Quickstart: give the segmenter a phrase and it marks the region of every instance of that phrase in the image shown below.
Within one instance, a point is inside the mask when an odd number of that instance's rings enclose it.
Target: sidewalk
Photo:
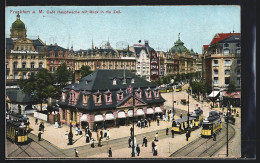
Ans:
[[[48,141],[56,146],[61,149],[65,149],[83,146],[90,143],[85,143],[85,136],[83,136],[85,132],[83,130],[83,135],[79,135],[77,137],[74,133],[74,129],[72,126],[73,140],[74,141],[73,145],[67,145],[68,141],[65,134],[67,129],[68,133],[70,131],[69,126],[64,125],[63,124],[61,128],[54,128],[54,125],[45,122],[44,121],[45,129],[41,137],[47,141]],[[110,134],[110,140],[126,137],[130,136],[130,128],[132,125],[128,126],[121,126],[118,128],[114,128],[108,129]],[[161,119],[160,124],[160,126],[157,126],[156,122],[154,121],[151,122],[151,127],[146,128],[142,128],[142,129],[135,126],[135,134],[140,134],[144,133],[158,130],[163,129],[167,127],[171,127],[172,123],[167,121],[162,121]],[[37,125],[35,125],[35,118],[32,116],[28,115],[30,122],[30,128],[32,129],[31,133],[37,136],[39,132],[38,129],[40,122],[44,122],[39,120]],[[97,135],[96,137],[96,132],[92,132],[92,136],[96,141]],[[103,139],[103,143],[104,143],[108,140]],[[97,143],[97,141],[94,142]],[[174,117],[177,118],[179,117]]]

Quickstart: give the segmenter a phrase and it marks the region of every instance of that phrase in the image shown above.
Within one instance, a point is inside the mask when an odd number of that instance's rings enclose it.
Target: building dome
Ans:
[[[176,53],[182,53],[188,51],[186,47],[185,48],[184,44],[180,39],[180,35],[179,33],[178,39],[174,44],[174,45],[170,50],[170,52],[174,53],[178,52]]]
[[[17,19],[13,24],[12,22],[12,29],[25,29],[25,24],[20,20],[20,16],[18,12]]]

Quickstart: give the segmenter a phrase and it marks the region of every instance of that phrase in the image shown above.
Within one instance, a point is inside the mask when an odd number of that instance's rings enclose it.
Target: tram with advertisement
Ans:
[[[219,131],[222,129],[222,125],[221,116],[219,113],[214,110],[213,110],[209,112],[209,116],[204,119],[202,125],[202,130],[201,137],[212,137],[214,133],[220,132]]]
[[[6,119],[6,134],[7,138],[13,142],[13,143],[20,144],[26,143],[28,140],[28,133],[26,128],[27,128],[25,124],[24,126],[24,123],[19,121],[8,119]]]

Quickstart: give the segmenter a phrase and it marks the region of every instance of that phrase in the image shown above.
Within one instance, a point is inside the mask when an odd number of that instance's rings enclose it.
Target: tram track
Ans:
[[[226,126],[224,126],[224,130],[220,131],[218,136],[217,141],[213,141],[212,139],[208,138],[202,138],[200,137],[196,139],[192,142],[181,148],[169,156],[172,157],[185,157],[189,158],[204,157],[211,157],[220,149],[226,144]],[[229,131],[229,140],[230,140],[234,137],[235,133],[235,129],[230,125],[229,126],[230,130]]]

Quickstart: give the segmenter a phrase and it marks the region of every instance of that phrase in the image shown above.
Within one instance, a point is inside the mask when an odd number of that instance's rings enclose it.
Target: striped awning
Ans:
[[[128,117],[133,117],[133,110],[131,109],[132,110],[128,110]]]
[[[160,107],[156,107],[155,109],[155,113],[162,113],[162,111]]]
[[[154,112],[152,108],[147,108],[147,113],[145,114],[153,114]]]
[[[94,121],[95,122],[104,121],[104,119],[102,115],[100,114],[96,115],[95,114]]]
[[[144,113],[143,109],[137,109],[136,113],[138,117],[139,116],[144,115]]]
[[[123,111],[119,111],[118,114],[118,118],[126,118],[125,112]]]
[[[83,114],[80,119],[81,122],[87,122],[87,115],[85,114]]]
[[[114,120],[115,119],[113,114],[111,113],[107,113],[105,117],[106,117],[106,120]]]

